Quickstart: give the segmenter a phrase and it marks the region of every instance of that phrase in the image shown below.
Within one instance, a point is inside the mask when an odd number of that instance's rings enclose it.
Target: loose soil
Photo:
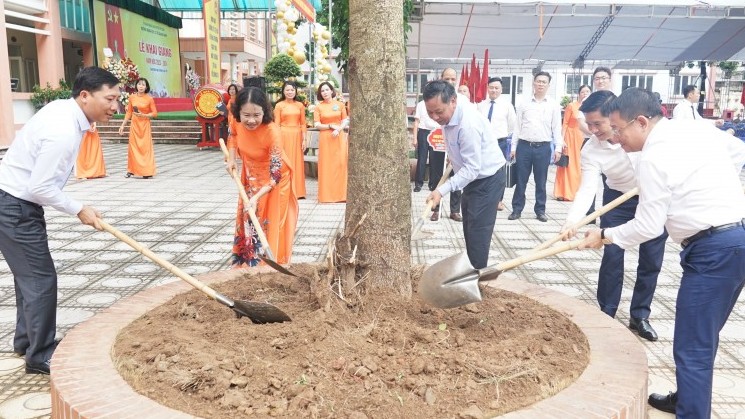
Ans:
[[[589,360],[589,347],[585,335],[565,316],[528,298],[485,287],[483,303],[452,310],[432,309],[415,296],[409,302],[396,295],[364,295],[364,307],[351,309],[333,304],[322,309],[314,293],[320,292],[313,284],[326,274],[313,265],[295,265],[291,268],[309,279],[292,278],[278,274],[236,274],[239,279],[215,286],[222,293],[234,299],[272,302],[288,313],[294,321],[280,324],[255,325],[245,318],[237,319],[230,310],[195,291],[182,294],[136,320],[119,334],[113,354],[121,375],[138,392],[166,406],[205,418],[283,417],[288,418],[486,418],[512,411],[549,397],[572,383],[584,370]]]

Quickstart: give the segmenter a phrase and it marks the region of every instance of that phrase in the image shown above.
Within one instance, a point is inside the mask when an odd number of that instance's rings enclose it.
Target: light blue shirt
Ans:
[[[53,101],[35,114],[18,133],[0,164],[0,189],[15,197],[44,206],[50,206],[62,212],[72,215],[78,214],[83,207],[81,203],[64,194],[62,189],[69,177],[76,160],[83,134],[90,128],[90,123],[80,107],[74,99]]]
[[[467,99],[459,97],[452,117],[448,124],[442,127],[448,155],[455,174],[446,182],[437,189],[443,195],[455,190],[461,190],[472,181],[494,175],[501,167],[505,165],[506,161],[499,147],[497,137],[489,122]]]

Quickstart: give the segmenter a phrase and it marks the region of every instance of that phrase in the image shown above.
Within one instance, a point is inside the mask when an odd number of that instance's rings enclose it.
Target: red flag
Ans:
[[[482,70],[482,76],[480,84],[477,95],[476,102],[480,102],[486,99],[487,95],[488,84],[489,74],[489,68],[488,49],[486,49],[485,52],[483,69]]]
[[[118,60],[127,58],[124,48],[124,40],[121,16],[119,7],[108,5],[105,5],[105,10],[107,45],[112,51],[114,60]]]
[[[459,86],[463,85],[464,84],[464,80],[466,72],[465,63],[464,66],[462,68],[460,78],[458,85]]]
[[[469,80],[469,90],[471,97],[472,102],[475,95],[476,87],[479,82],[480,78],[480,74],[478,65],[476,62],[475,54],[473,53],[471,66],[472,68],[471,74]]]
[[[464,64],[462,75],[462,77],[460,85],[468,85],[469,75],[468,67]]]
[[[743,89],[740,102],[741,102],[741,104],[745,105],[745,88],[743,88]]]

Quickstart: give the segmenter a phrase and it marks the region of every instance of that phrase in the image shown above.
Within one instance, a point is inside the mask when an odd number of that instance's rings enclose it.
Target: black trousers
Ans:
[[[50,359],[54,350],[54,343],[56,323],[57,287],[57,275],[49,249],[43,208],[36,204],[20,199],[0,190],[0,250],[14,276],[17,313],[15,334],[13,344],[16,351],[25,352],[26,363],[40,364]]]
[[[494,175],[473,181],[464,188],[462,200],[463,229],[467,253],[472,266],[478,270],[487,266],[491,240],[496,219],[499,190],[503,190],[506,182],[505,166],[501,167]]]
[[[438,183],[443,174],[445,158],[445,152],[430,151],[430,176],[429,185],[432,190]],[[454,191],[450,193],[450,213],[461,213],[461,201],[462,191]],[[439,205],[433,208],[434,213],[435,212],[439,211]],[[454,173],[452,171],[450,177],[452,177]]]
[[[427,142],[427,138],[431,131],[429,130],[419,128],[417,131],[417,150],[416,148],[417,161],[414,181],[415,185],[420,187],[423,186],[425,171],[429,153],[431,153],[431,148]],[[433,181],[432,168],[430,168],[429,185],[431,186]],[[433,182],[436,186],[439,178]]]

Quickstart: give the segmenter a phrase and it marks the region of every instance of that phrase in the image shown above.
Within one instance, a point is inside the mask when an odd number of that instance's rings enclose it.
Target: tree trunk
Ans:
[[[337,251],[340,256],[356,253],[358,264],[355,281],[367,292],[377,289],[391,290],[407,298],[411,297],[410,264],[411,206],[409,178],[408,144],[405,109],[405,58],[403,28],[403,9],[401,0],[349,0],[350,56],[348,67],[351,112],[348,193],[345,218],[346,224],[344,237],[337,241]],[[342,274],[341,283],[346,282]]]

